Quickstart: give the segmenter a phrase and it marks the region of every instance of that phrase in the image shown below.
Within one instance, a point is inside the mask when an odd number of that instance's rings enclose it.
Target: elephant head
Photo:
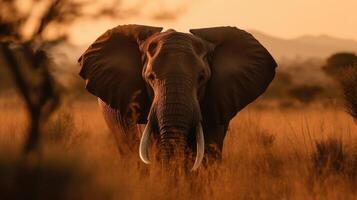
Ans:
[[[131,123],[146,123],[146,127],[142,136],[140,147],[140,157],[145,163],[149,163],[147,145],[150,137],[155,133],[160,151],[160,158],[168,160],[188,150],[197,153],[193,169],[199,166],[203,158],[205,144],[202,123],[208,125],[228,123],[235,115],[239,111],[264,92],[274,77],[276,64],[269,52],[250,34],[235,27],[220,27],[189,30],[192,33],[183,33],[172,30],[161,32],[163,28],[138,25],[122,25],[109,30],[97,39],[85,52],[79,59],[81,67],[80,75],[86,80],[86,89],[98,97],[108,105],[119,112],[119,121],[124,129]]]

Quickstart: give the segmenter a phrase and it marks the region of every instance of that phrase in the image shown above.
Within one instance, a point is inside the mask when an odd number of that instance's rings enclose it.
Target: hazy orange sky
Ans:
[[[291,38],[306,35],[320,35],[324,34],[342,38],[347,38],[357,40],[357,0],[252,0],[194,0],[190,1],[184,0],[156,0],[147,2],[147,8],[142,16],[136,16],[125,19],[110,20],[106,19],[94,21],[83,21],[76,24],[73,29],[73,34],[72,41],[79,44],[89,43],[105,30],[119,24],[133,23],[140,24],[146,24],[160,26],[167,28],[173,28],[182,31],[187,32],[189,28],[227,25],[236,26],[248,30],[252,29],[283,38]],[[160,9],[182,11],[180,15],[174,20],[159,21],[151,19],[147,16],[152,12],[160,11]],[[123,4],[129,6],[135,4],[127,0]]]

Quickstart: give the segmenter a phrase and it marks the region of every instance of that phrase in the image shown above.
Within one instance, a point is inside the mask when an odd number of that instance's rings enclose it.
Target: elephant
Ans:
[[[86,82],[86,89],[97,97],[108,126],[113,130],[119,130],[115,134],[122,153],[126,151],[136,151],[130,147],[139,148],[139,154],[142,161],[149,164],[148,146],[154,141],[158,151],[156,158],[163,163],[178,159],[180,154],[184,158],[182,162],[190,165],[192,170],[196,170],[204,160],[221,160],[224,139],[227,132],[230,120],[241,110],[261,95],[267,88],[275,76],[275,71],[277,64],[271,54],[250,33],[235,27],[226,26],[194,29],[190,29],[188,33],[180,32],[170,29],[163,32],[163,28],[143,25],[130,24],[116,26],[102,34],[81,56],[78,60],[81,67],[79,74]],[[136,124],[146,124],[142,135],[131,133]]]

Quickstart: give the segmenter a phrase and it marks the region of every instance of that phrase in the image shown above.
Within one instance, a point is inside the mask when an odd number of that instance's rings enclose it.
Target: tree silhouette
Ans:
[[[342,71],[347,68],[352,66],[357,65],[357,55],[353,54],[355,53],[350,53],[342,52],[341,53],[337,53],[330,56],[327,60],[327,62],[322,68],[327,74],[333,77],[337,77],[340,76]]]
[[[0,0],[0,86],[4,76],[10,76],[25,104],[29,119],[29,126],[27,130],[27,136],[23,149],[24,155],[18,163],[0,163],[1,169],[10,168],[2,174],[7,174],[7,178],[0,181],[0,188],[5,185],[0,192],[2,199],[65,199],[71,185],[80,186],[84,182],[81,173],[72,162],[65,167],[61,165],[47,165],[39,155],[39,150],[42,128],[50,116],[60,104],[60,93],[57,85],[49,69],[52,63],[45,52],[67,40],[69,25],[75,21],[86,17],[97,19],[101,17],[121,18],[136,14],[141,10],[144,4],[125,9],[121,7],[120,1],[116,0],[97,5],[95,10],[86,8],[98,3],[100,1],[88,0],[30,0],[26,1],[20,0]],[[51,30],[56,33],[50,37],[45,34]],[[76,191],[75,196],[80,194],[85,192]],[[28,2],[28,6],[20,5]],[[7,75],[1,72],[8,72]],[[11,179],[11,183],[6,182]]]
[[[121,1],[117,0],[110,1],[105,4],[94,0],[81,1],[71,0],[30,0],[28,6],[21,5],[23,2],[16,0],[0,0],[0,56],[9,70],[17,88],[24,100],[30,117],[30,126],[28,132],[28,137],[25,143],[24,152],[27,153],[35,151],[38,147],[41,127],[49,116],[59,104],[59,93],[55,82],[49,71],[50,63],[45,50],[63,42],[67,39],[68,33],[67,27],[76,20],[84,18],[96,18],[103,17],[122,18],[136,14],[139,14],[145,4],[141,1],[132,7],[123,9]],[[57,30],[55,35],[47,38],[46,33],[50,30]],[[95,9],[90,9],[90,6],[95,6]]]
[[[347,111],[355,120],[357,123],[357,65],[354,65],[344,70],[338,80],[342,88],[344,96],[345,102],[345,104]]]
[[[327,59],[327,63],[322,68],[325,72],[336,80],[340,85],[344,95],[345,105],[347,112],[357,121],[357,56],[353,53],[347,53],[343,52],[341,53],[337,53],[331,56]]]

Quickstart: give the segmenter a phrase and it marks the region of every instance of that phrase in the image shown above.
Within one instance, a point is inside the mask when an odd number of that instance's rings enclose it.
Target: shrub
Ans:
[[[346,153],[344,150],[343,145],[341,140],[331,138],[326,140],[318,141],[315,143],[316,151],[313,153],[312,158],[313,162],[313,166],[318,175],[328,175],[332,173],[338,173],[343,171],[344,166],[343,164],[346,157]]]
[[[348,68],[349,66],[356,65],[357,63],[357,56],[354,54],[353,53],[341,52],[342,53],[337,53],[331,56],[327,59],[327,62],[322,68],[327,74],[333,77],[338,77],[344,69]]]
[[[340,78],[338,79],[342,88],[344,96],[346,108],[347,108],[347,112],[356,120],[357,120],[357,64],[353,66],[348,68],[344,70],[341,74]]]
[[[303,103],[308,104],[312,102],[316,97],[318,95],[324,91],[324,90],[321,86],[313,85],[300,85],[292,88],[288,91],[289,95],[294,98],[298,100]]]
[[[287,89],[293,84],[292,79],[292,75],[287,72],[281,71],[277,71],[273,81],[272,82],[268,89],[266,93],[264,93],[264,97],[273,98],[281,97],[285,95]]]

